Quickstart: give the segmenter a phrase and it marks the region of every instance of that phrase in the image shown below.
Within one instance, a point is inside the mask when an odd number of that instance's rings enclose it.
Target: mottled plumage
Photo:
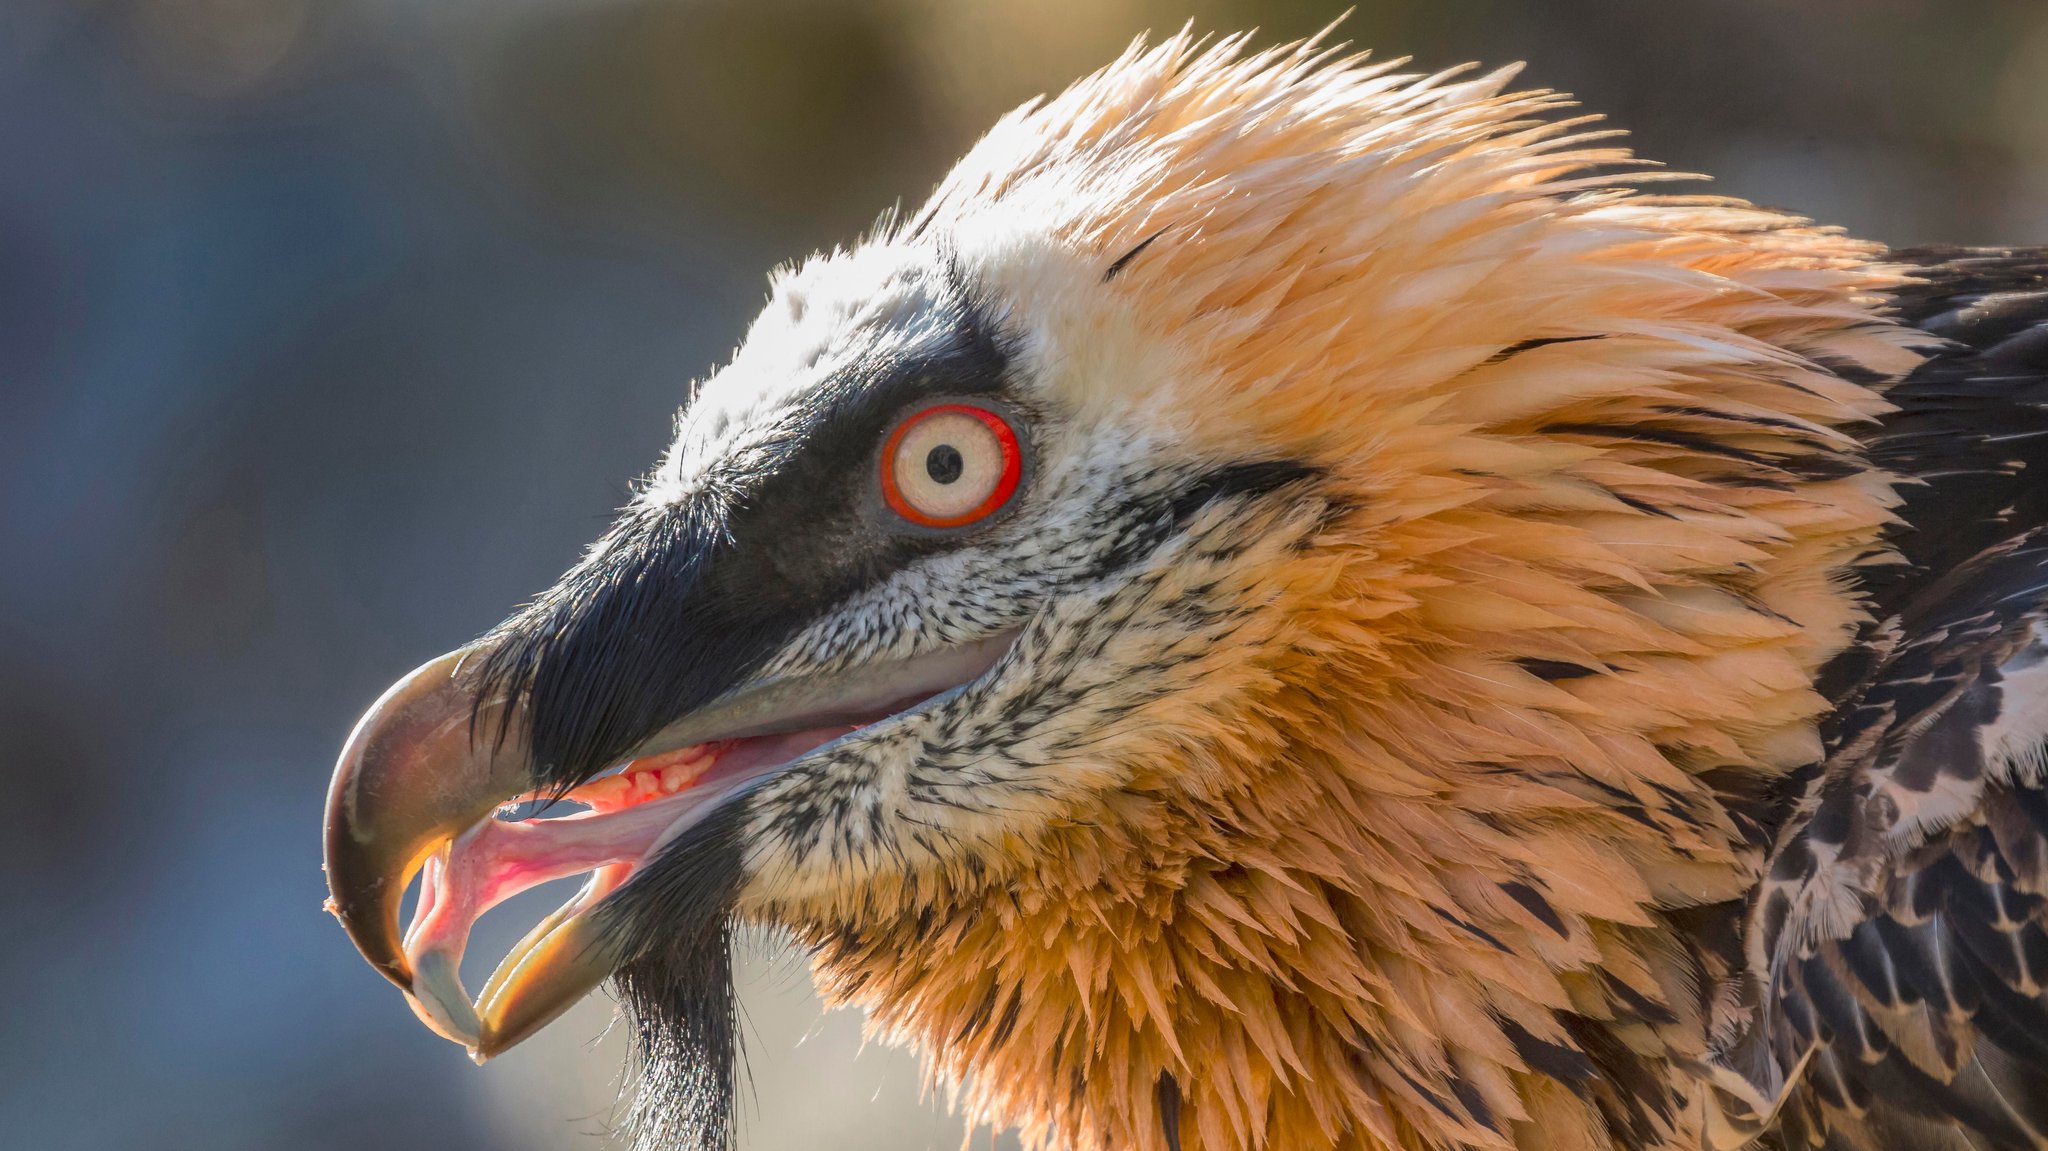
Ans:
[[[1781,1120],[1788,1144],[1854,1147],[2037,1147],[2048,1143],[2048,793],[2041,773],[2048,719],[2048,496],[2039,478],[2048,449],[2048,252],[1938,250],[1898,254],[1922,270],[1921,282],[1898,292],[1899,317],[1951,342],[1886,394],[1898,407],[1868,439],[1873,460],[1904,479],[1902,521],[1888,536],[1907,561],[1867,580],[1878,613],[1863,642],[1842,657],[1825,734],[1828,753],[1780,831],[1749,931],[1749,963],[1760,1008],[1732,1062],[1753,1081],[1761,1105],[1743,1112],[1745,1133],[1789,1095]]]
[[[907,219],[777,277],[767,311],[683,411],[675,445],[615,526],[561,582],[486,638],[401,682],[351,739],[330,806],[329,867],[344,925],[432,1026],[487,1057],[614,972],[642,1046],[641,1139],[650,1146],[720,1146],[732,1140],[731,924],[774,925],[809,949],[825,996],[865,1008],[875,1034],[917,1049],[954,1104],[1043,1148],[1475,1151],[2048,1147],[2048,485],[2048,255],[2024,251],[1897,252],[1726,198],[1646,195],[1641,167],[1552,93],[1510,91],[1512,71],[1415,76],[1308,44],[1250,56],[1180,37],[1129,54],[1058,97],[1007,116]],[[1016,434],[1016,496],[965,527],[907,521],[875,478],[902,429],[949,404]],[[439,907],[488,905],[507,857],[597,876],[510,959],[474,1006],[450,974],[468,926],[434,910],[401,942],[395,889],[423,859]],[[684,754],[662,797],[564,825],[488,825],[490,806],[525,790],[577,798],[618,763],[643,782]],[[446,735],[459,709],[479,742]]]

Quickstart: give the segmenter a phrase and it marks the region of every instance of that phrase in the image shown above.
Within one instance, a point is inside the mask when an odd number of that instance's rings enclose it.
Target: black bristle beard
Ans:
[[[633,1033],[637,1083],[628,1117],[635,1151],[731,1151],[736,1141],[736,1072],[738,1053],[738,1022],[729,923],[721,922],[714,930],[627,963],[613,980]]]
[[[614,973],[613,982],[633,1033],[637,1085],[628,1116],[636,1151],[730,1151],[735,1146],[738,1028],[731,943],[733,902],[741,884],[741,831],[746,819],[744,800],[729,802],[677,836],[649,866],[599,909],[631,958]]]

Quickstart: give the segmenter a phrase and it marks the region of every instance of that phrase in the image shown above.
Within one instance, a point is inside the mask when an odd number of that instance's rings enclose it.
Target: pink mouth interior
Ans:
[[[486,819],[455,839],[446,850],[429,857],[424,865],[418,902],[404,941],[405,952],[416,968],[426,956],[440,954],[458,962],[472,925],[492,907],[532,887],[587,871],[596,873],[575,902],[586,908],[618,888],[662,845],[668,832],[697,808],[717,801],[737,786],[864,725],[842,724],[804,731],[695,745],[632,761],[616,773],[586,782],[562,797],[588,809],[554,818]]]

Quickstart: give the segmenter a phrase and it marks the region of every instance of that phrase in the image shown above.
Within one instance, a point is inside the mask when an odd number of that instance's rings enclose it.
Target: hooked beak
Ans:
[[[400,925],[403,894],[424,865],[445,855],[455,839],[490,820],[495,810],[528,788],[530,773],[521,725],[501,698],[480,702],[472,649],[459,649],[429,662],[395,683],[359,721],[340,756],[327,799],[324,852],[330,895],[327,905],[367,961],[402,990],[416,1014],[434,1031],[471,1049],[480,1061],[522,1039],[558,1015],[609,974],[616,963],[583,921],[570,925],[566,907],[529,935],[492,980],[479,1009],[461,991],[456,967],[461,953],[438,948],[409,954]]]
[[[518,737],[515,725],[506,724],[501,704],[480,710],[470,677],[463,674],[467,649],[441,655],[394,683],[358,722],[341,754],[328,794],[324,840],[325,868],[332,896],[328,905],[366,960],[409,994],[415,975],[402,949],[399,922],[403,893],[432,850],[488,815],[527,778],[522,748],[505,744]],[[475,734],[496,735],[501,728],[506,738],[477,740]]]
[[[557,819],[498,819],[499,808],[531,796],[534,782],[519,703],[483,697],[477,649],[460,649],[429,662],[394,684],[360,720],[343,749],[328,794],[324,846],[330,910],[371,965],[400,988],[423,1023],[483,1061],[526,1038],[562,1013],[629,959],[619,934],[603,930],[594,911],[689,826],[814,749],[950,694],[995,666],[1016,638],[1014,632],[917,656],[828,673],[766,680],[738,688],[673,722],[628,756],[619,773],[595,778],[564,796],[591,809]],[[463,988],[458,970],[470,927],[489,907],[531,886],[587,871],[591,877],[580,893],[534,928],[496,969],[474,1002]],[[400,930],[403,894],[422,869],[426,872],[410,930]]]

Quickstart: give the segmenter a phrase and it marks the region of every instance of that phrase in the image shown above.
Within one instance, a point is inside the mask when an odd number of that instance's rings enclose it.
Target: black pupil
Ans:
[[[950,444],[941,444],[932,448],[927,455],[925,463],[928,476],[938,484],[951,484],[960,478],[964,470],[964,460],[959,450]]]

